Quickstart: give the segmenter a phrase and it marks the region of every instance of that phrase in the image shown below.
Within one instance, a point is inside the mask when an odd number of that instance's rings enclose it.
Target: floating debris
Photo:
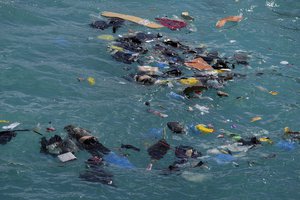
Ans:
[[[257,117],[253,117],[251,120],[251,122],[255,122],[261,120],[262,118],[258,116]]]
[[[95,79],[92,77],[88,77],[87,79],[88,83],[92,86],[95,85]]]
[[[216,27],[219,28],[223,27],[227,22],[239,22],[244,18],[241,16],[228,16],[230,17],[226,17],[221,19],[216,23]]]

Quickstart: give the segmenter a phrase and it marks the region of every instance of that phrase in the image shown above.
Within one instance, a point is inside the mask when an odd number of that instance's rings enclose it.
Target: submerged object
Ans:
[[[236,158],[229,154],[219,154],[215,156],[214,159],[218,164],[226,164],[232,162],[236,160]]]
[[[110,173],[101,168],[98,168],[94,170],[90,170],[83,172],[85,173],[81,173],[79,177],[84,180],[90,182],[99,182],[103,184],[114,186],[113,183],[113,175]]]
[[[161,24],[166,27],[172,30],[175,30],[183,28],[187,26],[187,23],[183,21],[179,20],[175,20],[167,18],[155,18],[155,20],[156,20]]]
[[[102,35],[97,36],[97,39],[105,40],[109,41],[113,41],[115,38],[111,35],[104,34]]]
[[[149,131],[145,133],[145,137],[158,139],[161,138],[162,138],[163,134],[163,129],[161,128],[151,128],[148,130]]]
[[[296,147],[294,142],[286,141],[280,141],[275,145],[278,147],[284,150],[289,151],[294,150]]]
[[[184,171],[181,175],[184,179],[191,182],[200,183],[205,181],[209,179],[210,177],[210,175],[199,173],[187,171]]]
[[[125,20],[133,22],[150,28],[161,28],[164,27],[154,22],[149,21],[149,20],[134,16],[128,15],[117,13],[104,11],[104,12],[101,13],[102,16],[109,17],[119,18]]]

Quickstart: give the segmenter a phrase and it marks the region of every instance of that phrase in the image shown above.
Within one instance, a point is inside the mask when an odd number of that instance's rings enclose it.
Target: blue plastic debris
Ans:
[[[275,145],[278,147],[284,150],[289,151],[295,149],[295,143],[287,141],[280,141]]]
[[[159,62],[155,63],[155,66],[161,68],[159,69],[164,69],[169,68],[168,64],[167,64],[163,62]]]
[[[188,127],[191,132],[195,134],[199,134],[203,133],[195,128],[197,127],[193,124],[191,125],[188,126]]]
[[[178,100],[185,100],[185,97],[176,93],[171,91],[171,92],[167,94],[168,97]]]
[[[126,157],[115,154],[117,153],[111,152],[110,153],[104,156],[104,160],[108,163],[122,168],[132,169],[136,167],[126,158]]]
[[[215,156],[214,159],[218,164],[226,164],[232,162],[236,160],[236,158],[229,154],[219,154]]]

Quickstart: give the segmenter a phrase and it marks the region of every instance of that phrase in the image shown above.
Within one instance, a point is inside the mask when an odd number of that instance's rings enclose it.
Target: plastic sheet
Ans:
[[[111,152],[110,153],[104,156],[104,160],[108,163],[122,168],[132,169],[136,167],[126,158],[126,157],[115,154],[117,153]]]

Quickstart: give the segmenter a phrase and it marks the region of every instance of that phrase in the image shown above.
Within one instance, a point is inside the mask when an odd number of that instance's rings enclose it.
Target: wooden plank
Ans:
[[[165,27],[161,25],[154,22],[149,21],[149,20],[134,16],[128,15],[117,13],[104,11],[104,12],[101,13],[102,16],[107,17],[114,17],[122,19],[136,23],[150,28],[162,28]]]

